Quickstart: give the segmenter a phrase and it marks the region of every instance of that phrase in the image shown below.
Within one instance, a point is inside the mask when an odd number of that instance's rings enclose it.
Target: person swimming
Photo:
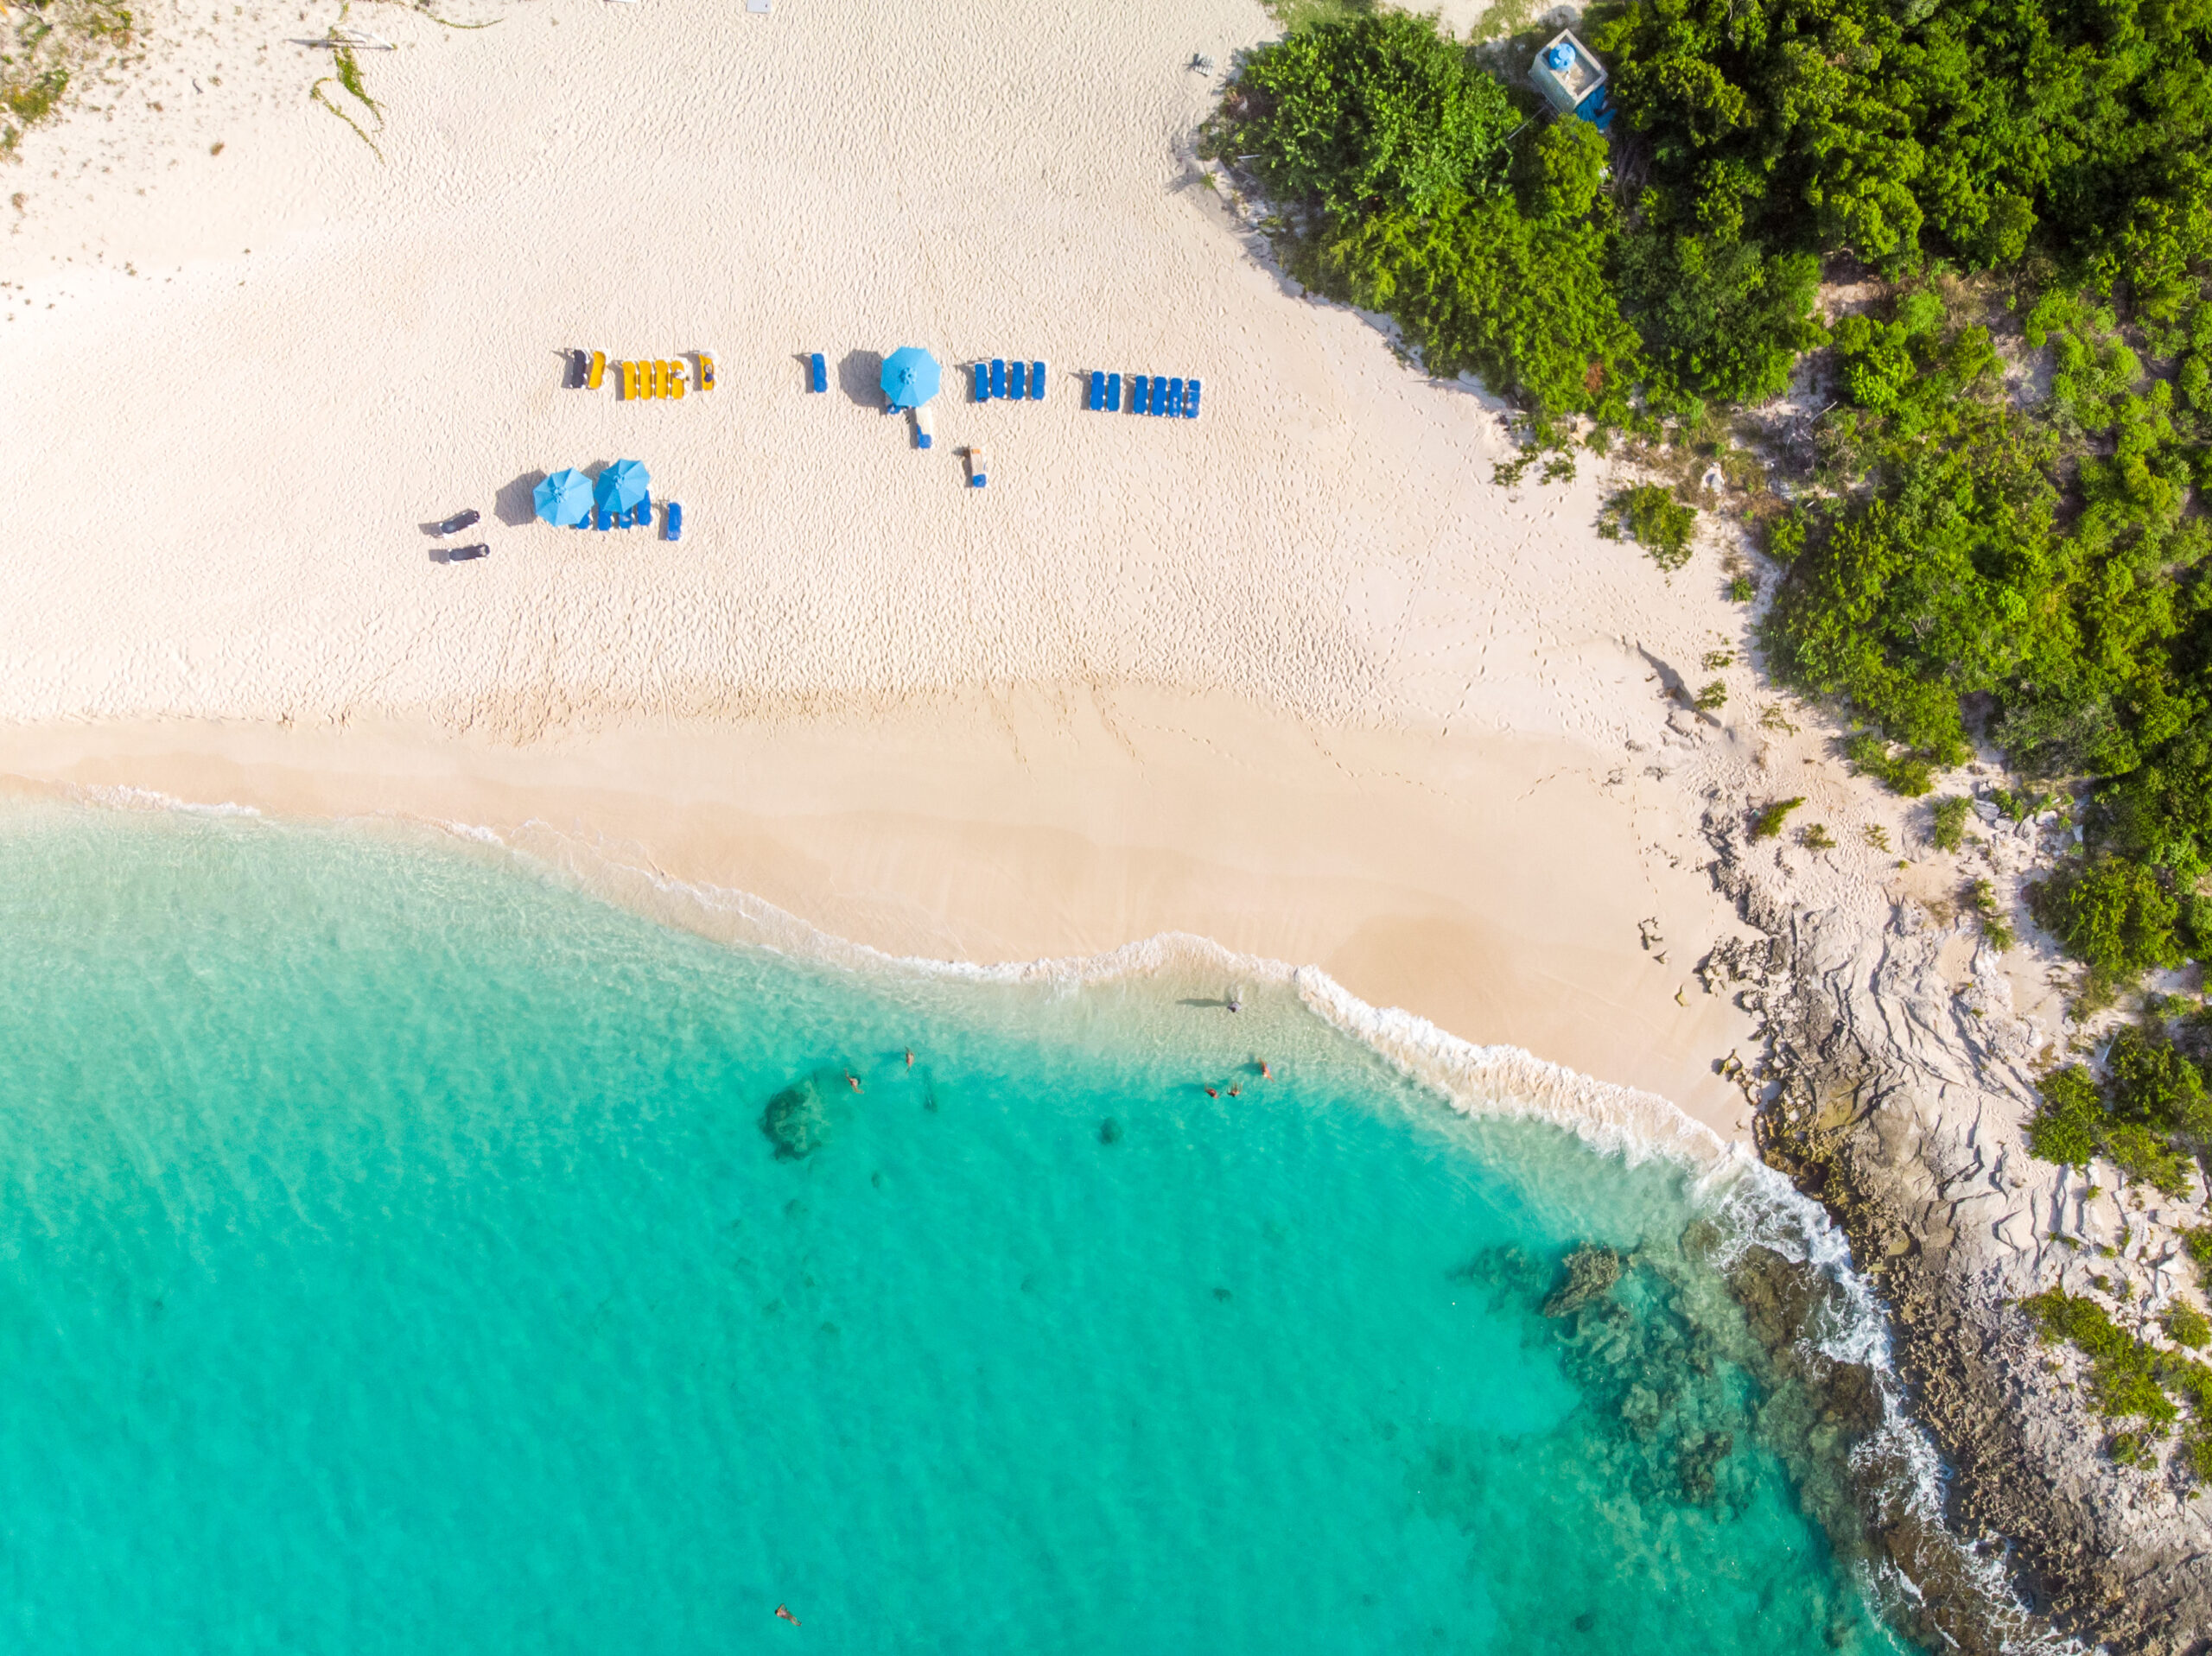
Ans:
[[[861,1083],[859,1078],[850,1071],[845,1071],[845,1077],[853,1091],[858,1093],[862,1090]]]
[[[787,1621],[796,1627],[802,1625],[799,1619],[792,1614],[783,1605],[779,1603],[776,1608],[774,1613],[776,1617]]]
[[[909,1070],[913,1067],[915,1061],[915,1056],[911,1048],[905,1050],[905,1064]]]

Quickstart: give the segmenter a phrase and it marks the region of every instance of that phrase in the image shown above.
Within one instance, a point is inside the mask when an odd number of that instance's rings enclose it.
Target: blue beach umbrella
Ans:
[[[645,467],[635,460],[622,459],[613,462],[601,472],[594,491],[596,504],[612,512],[626,511],[646,497],[650,479]]]
[[[551,474],[537,485],[532,495],[537,516],[555,526],[573,527],[583,522],[589,513],[593,498],[592,481],[574,468],[566,468]]]
[[[917,408],[937,396],[940,384],[940,366],[925,349],[908,346],[893,351],[882,365],[880,386],[893,408]]]

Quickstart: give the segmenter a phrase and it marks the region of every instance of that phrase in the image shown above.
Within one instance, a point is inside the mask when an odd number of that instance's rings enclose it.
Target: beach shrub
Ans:
[[[1932,809],[1930,838],[1937,848],[1955,853],[1963,845],[1964,828],[1971,812],[1971,801],[1964,796],[1951,796],[1936,802]]]
[[[2027,1128],[2028,1144],[2032,1156],[2048,1162],[2085,1169],[2099,1150],[2106,1121],[2101,1094],[2090,1071],[2077,1063],[2045,1075],[2039,1084],[2040,1104]]]
[[[2001,953],[2013,947],[2017,940],[1991,882],[1985,879],[1974,880],[1968,890],[1967,904],[1979,919],[1985,941],[1994,949]]]
[[[2180,1345],[2191,1349],[2201,1349],[2212,1342],[2212,1322],[2202,1312],[2184,1304],[2175,1303],[2163,1314],[2162,1322],[2169,1338]]]
[[[2055,878],[2043,886],[2037,900],[2037,918],[2073,954],[2088,964],[2093,975],[2113,984],[2131,981],[2147,968],[2179,966],[2184,959],[2175,930],[2181,907],[2154,867],[2106,853]]]
[[[1580,220],[1595,208],[1607,166],[1608,147],[1605,136],[1587,123],[1575,118],[1554,118],[1522,149],[1515,162],[1514,181],[1522,213],[1530,219]]]
[[[2159,1385],[2156,1354],[2145,1342],[2114,1325],[2103,1307],[2091,1299],[2054,1289],[2020,1302],[2046,1342],[2070,1343],[2089,1359],[2089,1394],[2098,1412],[2111,1420],[2139,1418],[2160,1433],[2174,1423],[2180,1412]]]
[[[1379,210],[1431,211],[1452,195],[1494,192],[1504,185],[1510,160],[1505,138],[1519,121],[1501,85],[1470,63],[1465,49],[1440,34],[1433,20],[1392,10],[1314,23],[1249,54],[1235,87],[1243,109],[1234,118],[1236,144],[1273,194],[1287,201],[1313,202],[1338,220]]]
[[[1510,195],[1453,194],[1424,213],[1408,209],[1376,213],[1333,232],[1320,254],[1320,275],[1340,295],[1365,308],[1386,311],[1398,320],[1428,372],[1444,377],[1471,370],[1497,391],[1519,399],[1542,420],[1578,412],[1618,423],[1629,416],[1628,390],[1639,374],[1637,333],[1623,319],[1604,269],[1604,235],[1597,226],[1568,218],[1526,218]]]
[[[1608,538],[1619,538],[1625,533],[1641,543],[1661,568],[1670,573],[1682,568],[1690,556],[1690,537],[1695,523],[1696,509],[1675,499],[1669,491],[1657,484],[1642,484],[1617,492],[1607,503],[1599,520],[1599,532]]]
[[[1806,802],[1802,796],[1770,803],[1755,815],[1751,828],[1751,837],[1754,841],[1780,837],[1788,815]]]
[[[1847,757],[1862,771],[1880,779],[1892,791],[1907,797],[1918,797],[1933,790],[1935,771],[1929,761],[1908,751],[1892,755],[1891,745],[1870,731],[1853,737],[1846,745]]]

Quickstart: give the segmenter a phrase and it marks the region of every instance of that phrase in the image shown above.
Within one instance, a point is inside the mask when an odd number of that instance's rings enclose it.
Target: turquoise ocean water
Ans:
[[[1680,1170],[1601,1157],[1548,1125],[1463,1120],[1281,998],[1236,1017],[1145,982],[1071,991],[851,973],[661,929],[501,858],[359,831],[35,806],[0,814],[0,1646],[48,1653],[1329,1652],[1637,1652],[1643,1656],[1892,1650],[1758,1429],[1761,1399],[1732,1304],[1681,1239],[1698,1215]],[[1563,1290],[1574,1250],[1607,1264],[1587,1294]]]

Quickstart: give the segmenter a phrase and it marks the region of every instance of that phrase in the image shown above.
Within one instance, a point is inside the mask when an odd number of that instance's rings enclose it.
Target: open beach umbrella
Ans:
[[[604,469],[598,479],[594,493],[597,505],[612,512],[626,511],[646,497],[650,477],[641,463],[623,458],[615,461]]]
[[[940,387],[940,367],[934,358],[925,350],[906,346],[893,352],[884,360],[880,384],[893,408],[917,408],[936,396]]]
[[[572,527],[582,523],[589,513],[593,498],[592,481],[572,467],[554,473],[537,485],[532,495],[537,516],[556,526]]]

